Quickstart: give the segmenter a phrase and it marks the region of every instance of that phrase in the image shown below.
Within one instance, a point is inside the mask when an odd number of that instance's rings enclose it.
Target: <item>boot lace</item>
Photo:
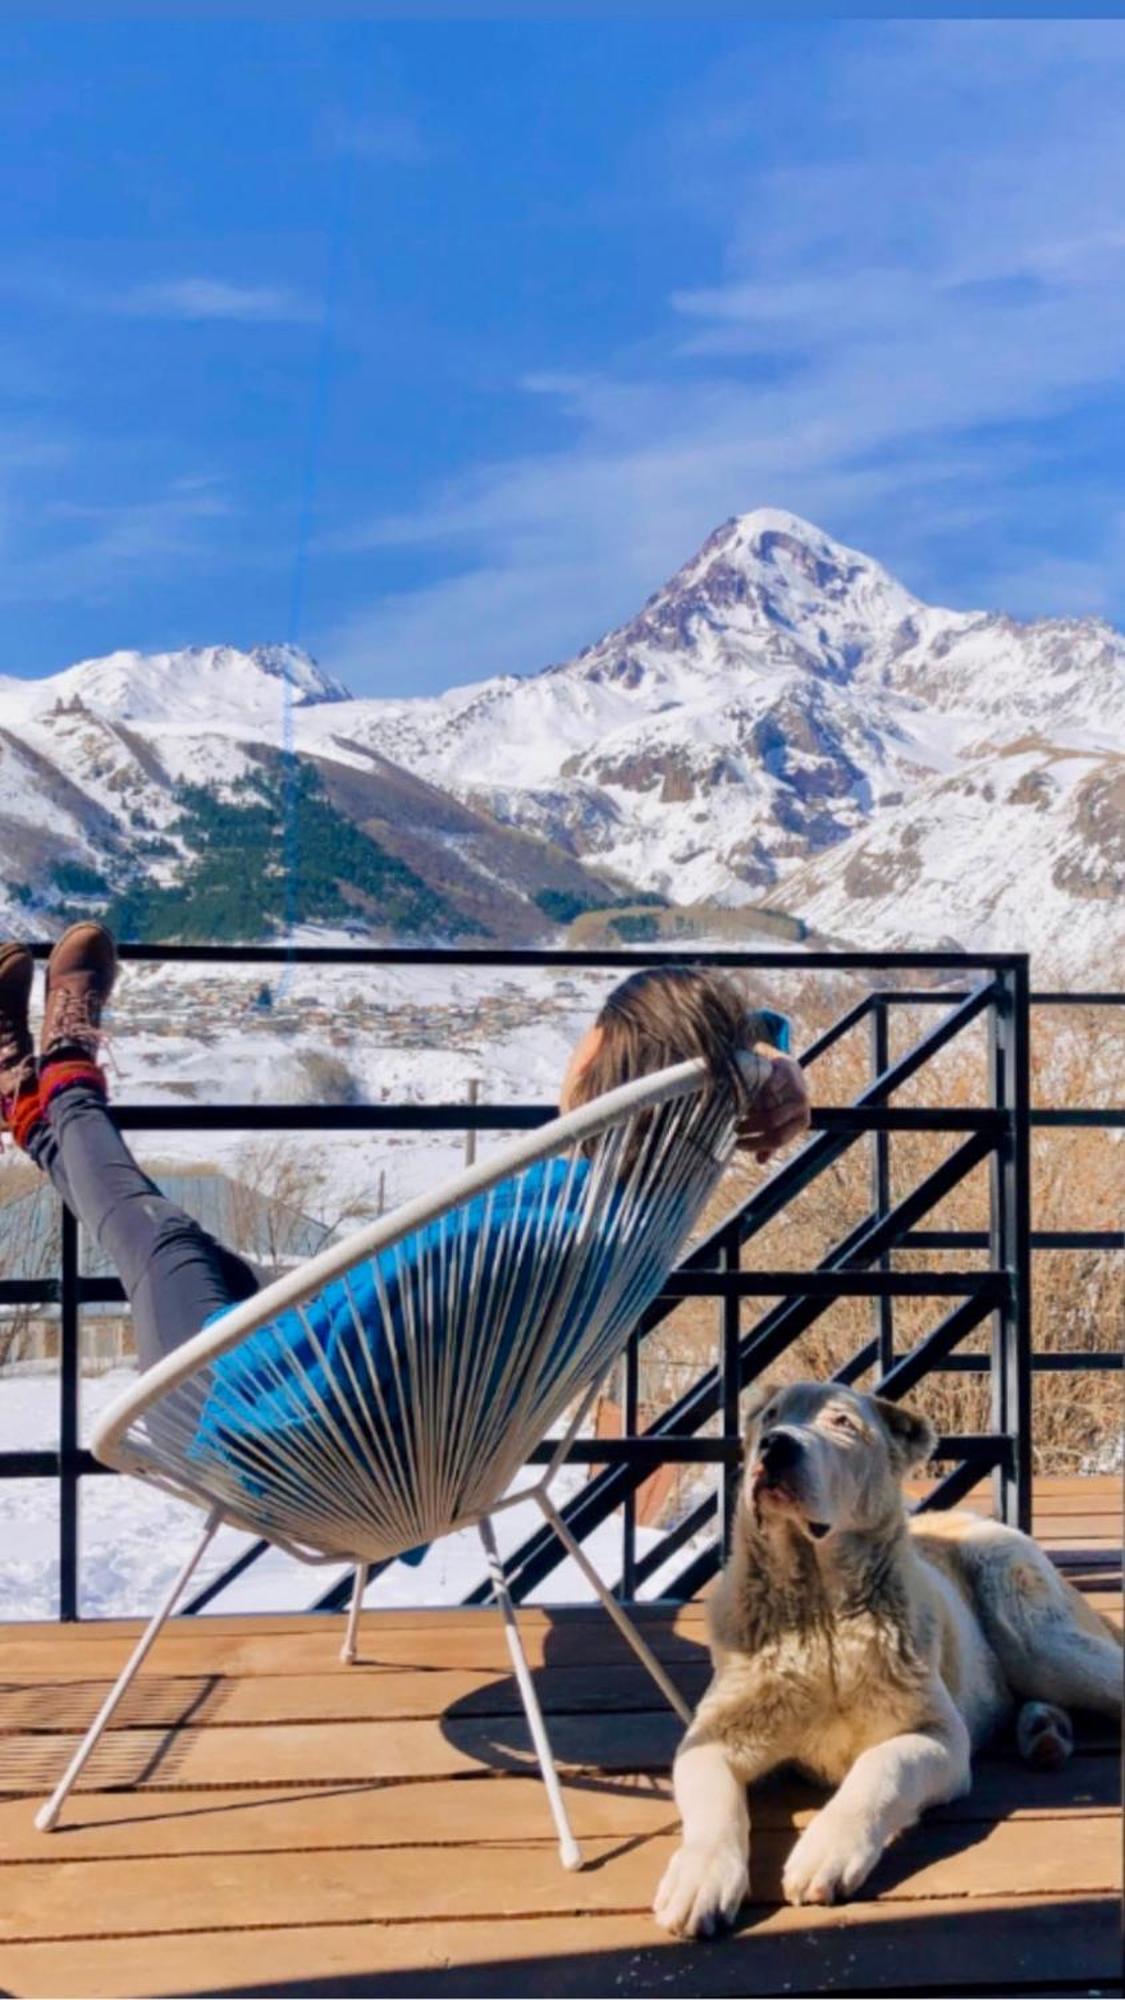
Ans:
[[[100,1048],[113,1074],[119,1078],[121,1073],[115,1051],[111,1032],[103,1020],[104,996],[95,988],[88,986],[81,988],[67,985],[58,990],[51,1027],[50,1051],[64,1044],[88,1045],[89,1059],[96,1060]]]
[[[99,1037],[101,1030],[101,997],[89,987],[82,989],[67,985],[55,996],[52,1024],[52,1042],[76,1040],[80,1041]]]

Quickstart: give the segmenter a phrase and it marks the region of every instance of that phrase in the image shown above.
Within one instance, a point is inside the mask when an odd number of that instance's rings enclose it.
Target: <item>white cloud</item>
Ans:
[[[57,501],[40,511],[32,525],[21,515],[19,544],[0,565],[0,602],[14,604],[43,598],[92,604],[114,600],[124,579],[134,575],[148,576],[173,562],[193,561],[205,554],[210,568],[216,553],[214,528],[230,519],[234,510],[226,495],[209,479],[179,479],[139,500],[118,503]],[[50,530],[48,546],[40,546],[45,528]]]
[[[1050,491],[1060,484],[1058,425],[1099,395],[1125,387],[1125,123],[1125,34],[1119,24],[1015,22],[853,28],[832,41],[832,95],[779,122],[771,69],[716,76],[667,141],[667,169],[712,227],[724,219],[723,258],[713,284],[674,294],[642,357],[581,377],[543,363],[523,374],[527,393],[555,396],[571,437],[562,450],[490,464],[426,498],[413,515],[360,524],[352,546],[424,545],[448,555],[449,576],[377,605],[321,639],[321,650],[357,682],[371,674],[430,685],[475,672],[533,669],[630,611],[724,516],[764,503],[786,506],[867,547],[924,589],[937,539],[1010,517],[1025,556],[978,567],[973,587],[1048,611],[1034,575],[1054,576],[1063,609],[1120,607],[1112,544],[1046,570],[1027,516],[1038,504],[1042,536],[1052,538]],[[763,159],[760,128],[774,134]]]
[[[204,276],[188,276],[155,282],[137,284],[117,293],[104,293],[82,300],[96,309],[139,318],[163,318],[190,321],[215,321],[300,323],[318,319],[319,311],[289,287],[273,285],[244,285]]]

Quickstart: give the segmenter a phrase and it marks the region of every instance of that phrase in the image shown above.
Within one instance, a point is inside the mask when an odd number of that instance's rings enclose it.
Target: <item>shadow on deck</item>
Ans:
[[[528,1611],[522,1622],[587,1867],[577,1876],[562,1872],[510,1676],[501,1626],[490,1611],[369,1613],[357,1667],[338,1665],[339,1620],[264,1616],[185,1619],[167,1632],[52,1837],[35,1833],[31,1817],[123,1659],[132,1626],[7,1626],[0,1651],[0,1989],[11,1994],[499,1995],[1068,1992],[1118,1992],[1119,1760],[1115,1737],[1095,1722],[1080,1730],[1078,1752],[1061,1774],[1028,1773],[1003,1742],[979,1762],[972,1796],[931,1814],[887,1856],[859,1901],[840,1910],[792,1911],[779,1902],[783,1858],[821,1795],[796,1780],[758,1787],[752,1803],[755,1901],[732,1940],[693,1948],[662,1940],[647,1911],[677,1827],[667,1775],[679,1731],[601,1613]],[[1121,1500],[1117,1481],[1043,1481],[1037,1489],[1039,1536],[1102,1610],[1120,1613]],[[707,1677],[702,1608],[644,1614],[645,1632],[692,1697]]]

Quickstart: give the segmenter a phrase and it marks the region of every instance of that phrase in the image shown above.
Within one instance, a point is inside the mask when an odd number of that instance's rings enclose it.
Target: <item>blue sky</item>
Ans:
[[[1125,21],[855,22],[226,23],[9,24],[0,87],[0,589],[4,635],[0,673],[39,674],[114,648],[298,639],[362,693],[413,693],[562,658],[635,608],[723,518],[761,504],[789,507],[877,556],[923,596],[956,605],[1125,616]]]

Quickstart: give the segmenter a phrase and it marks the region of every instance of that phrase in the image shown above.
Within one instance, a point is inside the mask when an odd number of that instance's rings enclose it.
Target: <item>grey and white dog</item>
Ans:
[[[838,1788],[797,1840],[783,1873],[783,1892],[791,1904],[830,1903],[855,1893],[887,1847],[926,1808],[969,1790],[971,1752],[1013,1713],[1024,1758],[1042,1767],[1062,1764],[1073,1745],[1067,1706],[1121,1714],[1122,1643],[1028,1537],[989,1520],[953,1512],[907,1518],[900,1484],[907,1470],[929,1458],[935,1438],[926,1420],[895,1404],[836,1385],[803,1383],[763,1391],[751,1423],[733,1554],[709,1607],[714,1676],[676,1756],[675,1793],[684,1833],[654,1899],[656,1919],[673,1934],[706,1937],[731,1922],[749,1891],[749,1826],[746,1785],[786,1763]]]

